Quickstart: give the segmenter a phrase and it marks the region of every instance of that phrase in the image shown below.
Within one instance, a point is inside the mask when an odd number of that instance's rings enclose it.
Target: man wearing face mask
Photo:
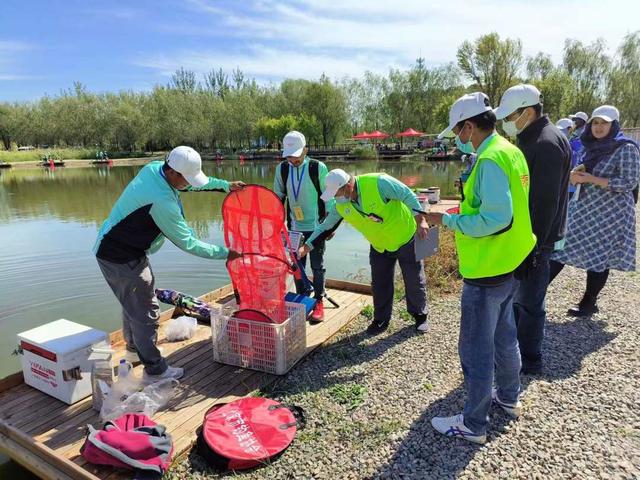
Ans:
[[[529,168],[531,184],[529,198],[529,207],[533,229],[537,239],[536,247],[521,270],[514,306],[522,364],[522,372],[526,374],[538,374],[542,372],[542,345],[546,318],[545,299],[549,281],[549,261],[553,251],[562,247],[567,215],[568,189],[572,154],[568,139],[550,121],[547,116],[542,114],[542,99],[539,91],[534,85],[523,84],[508,88],[495,112],[497,119],[502,119],[504,132],[517,139],[517,144],[524,154]]]
[[[335,198],[335,204],[329,208],[327,217],[314,231],[299,251],[300,257],[313,252],[326,236],[334,232],[343,219],[364,235],[371,244],[370,255],[374,317],[366,332],[375,336],[389,327],[394,298],[394,274],[396,262],[400,264],[405,287],[407,310],[414,318],[416,331],[422,333],[428,332],[426,282],[423,260],[416,260],[414,235],[426,238],[428,227],[422,213],[422,208],[415,194],[404,184],[391,176],[381,173],[375,173],[353,176],[340,169],[334,169],[326,176],[326,186],[321,197],[326,203]]]
[[[332,206],[333,200],[328,201],[326,205],[320,196],[325,186],[325,180],[328,170],[325,164],[316,160],[307,157],[306,139],[303,134],[297,131],[291,131],[284,136],[283,143],[283,151],[282,155],[286,160],[280,163],[276,170],[274,181],[274,191],[287,206],[287,218],[289,227],[293,230],[301,232],[306,240],[325,217],[326,208]],[[313,287],[316,304],[311,314],[311,321],[320,322],[324,320],[323,297],[325,293],[325,273],[323,258],[326,238],[323,238],[310,253],[311,267],[313,274]],[[296,293],[304,293],[304,287],[301,281],[296,281]],[[306,265],[306,257],[302,257],[300,262],[303,269]]]
[[[514,418],[520,414],[520,357],[512,303],[515,291],[514,272],[535,246],[528,207],[529,171],[522,152],[495,131],[496,119],[485,93],[466,94],[454,103],[449,113],[449,125],[439,136],[456,135],[455,142],[459,149],[466,153],[476,152],[477,158],[465,186],[459,214],[427,213],[429,223],[442,224],[454,230],[459,261],[459,269],[464,281],[461,299],[461,317],[458,347],[467,396],[463,413],[449,417],[434,417],[431,424],[439,433],[477,443],[485,443],[489,412],[492,402]],[[497,389],[492,390],[494,376]]]
[[[201,169],[201,157],[192,147],[178,146],[171,151],[164,162],[152,162],[144,166],[133,180],[125,188],[100,229],[94,249],[101,272],[123,308],[123,334],[126,344],[126,357],[131,363],[140,361],[145,365],[143,377],[151,381],[166,378],[179,379],[184,373],[182,368],[169,366],[156,345],[159,311],[159,304],[154,292],[154,277],[147,255],[159,250],[166,237],[175,245],[186,252],[206,259],[233,259],[239,256],[239,252],[200,241],[186,222],[180,198],[180,191],[210,191],[227,192],[243,188],[244,182],[231,182],[206,176]]]

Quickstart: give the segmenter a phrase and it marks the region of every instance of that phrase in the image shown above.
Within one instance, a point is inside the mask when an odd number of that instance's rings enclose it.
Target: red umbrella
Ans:
[[[391,135],[385,133],[378,130],[375,131],[370,133],[366,138],[375,139],[382,139],[387,138]]]
[[[420,136],[424,134],[411,128],[408,128],[408,129],[402,132],[395,135],[397,137],[411,137]]]
[[[369,134],[365,131],[362,132],[352,136],[351,138],[354,139],[365,139],[369,138]]]

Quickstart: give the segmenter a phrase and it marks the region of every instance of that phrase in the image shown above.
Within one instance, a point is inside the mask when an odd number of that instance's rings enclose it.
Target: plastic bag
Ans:
[[[168,341],[172,342],[190,339],[195,334],[197,327],[197,320],[194,318],[186,316],[182,316],[177,318],[176,318],[169,321],[165,330],[165,336]]]
[[[103,402],[100,414],[101,420],[105,422],[117,418],[126,413],[142,413],[150,418],[159,410],[166,405],[175,394],[180,382],[174,379],[165,379],[149,384],[131,374],[115,382]]]

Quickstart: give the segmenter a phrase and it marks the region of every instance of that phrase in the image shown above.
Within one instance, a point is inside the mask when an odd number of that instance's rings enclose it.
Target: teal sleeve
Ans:
[[[319,180],[321,191],[323,193],[326,188],[326,177],[328,173],[328,168],[323,162],[319,162]],[[335,208],[335,198],[325,202],[325,212],[329,212],[333,208]]]
[[[286,196],[286,187],[283,183],[280,173],[280,163],[276,167],[274,179],[274,185],[273,190],[280,199],[280,200],[284,200]]]
[[[422,207],[413,191],[403,183],[391,176],[387,175],[381,175],[378,179],[378,188],[381,195],[386,201],[394,200],[398,200],[404,203],[414,215],[419,211],[422,211]]]
[[[452,214],[444,214],[442,221],[445,226],[471,237],[477,238],[491,235],[505,228],[511,223],[513,216],[513,209],[509,181],[504,171],[494,162],[490,160],[485,160],[477,166],[478,170],[474,193],[480,202],[479,212],[474,215]]]
[[[335,207],[335,201],[334,200],[331,208],[327,210],[327,215],[323,221],[316,227],[310,237],[306,240],[305,244],[309,246],[310,249],[314,249],[313,248],[312,242],[321,234],[334,228],[342,219],[341,215],[337,211]]]
[[[194,187],[190,185],[184,191],[223,191],[228,193],[230,190],[230,185],[228,181],[220,179],[213,177],[209,177],[209,182],[201,187]]]
[[[164,235],[173,243],[181,249],[192,254],[203,258],[216,259],[225,259],[228,255],[228,248],[209,244],[198,239],[193,231],[187,224],[180,210],[179,206],[176,202],[167,201],[153,203],[150,213],[154,221]]]

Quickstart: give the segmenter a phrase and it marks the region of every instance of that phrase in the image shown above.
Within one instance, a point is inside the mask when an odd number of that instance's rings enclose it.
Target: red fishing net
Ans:
[[[250,310],[261,312],[274,323],[281,323],[286,320],[285,303],[284,297],[286,292],[286,276],[290,271],[290,266],[283,241],[283,235],[287,235],[285,225],[285,212],[282,202],[270,189],[257,185],[250,185],[230,193],[223,202],[222,210],[224,225],[225,242],[228,248],[233,249],[244,255],[226,263],[238,301],[239,310]],[[252,315],[250,320],[258,320],[260,316]]]

